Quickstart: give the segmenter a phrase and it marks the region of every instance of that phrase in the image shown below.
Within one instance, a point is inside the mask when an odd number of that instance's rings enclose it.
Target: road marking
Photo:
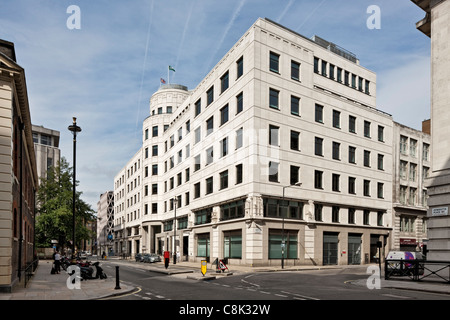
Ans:
[[[402,296],[391,294],[381,294],[384,296],[393,298],[404,299],[409,299],[409,297]]]
[[[283,297],[287,298],[289,296],[279,294],[275,294],[276,296]]]
[[[293,298],[295,299],[297,297],[297,299],[310,300],[321,300],[319,299],[307,296],[301,295],[296,293],[292,293],[284,291],[282,291],[280,292],[290,295],[292,295],[297,296]]]

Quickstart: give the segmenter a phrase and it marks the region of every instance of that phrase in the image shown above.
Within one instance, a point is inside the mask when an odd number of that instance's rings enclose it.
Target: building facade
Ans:
[[[393,175],[394,179],[393,184],[393,205],[394,223],[393,242],[392,249],[406,251],[421,251],[423,247],[427,242],[427,189],[424,182],[428,178],[431,171],[431,139],[430,135],[422,131],[416,130],[395,122],[394,123],[394,145],[393,149],[394,161]]]
[[[24,269],[35,259],[34,246],[35,194],[38,187],[38,181],[36,167],[36,161],[33,143],[30,111],[28,102],[26,81],[24,69],[16,63],[16,58],[14,44],[0,39],[0,291],[11,292],[13,287],[17,285],[24,277]]]
[[[104,252],[109,255],[113,253],[113,246],[114,224],[114,191],[108,191],[100,195],[100,199],[97,204],[97,219],[96,240],[96,244],[97,254],[101,254]]]
[[[59,147],[60,136],[60,132],[55,130],[50,129],[40,126],[33,125],[32,128],[33,139],[36,157],[37,171],[39,179],[47,177],[47,170],[51,167],[55,167],[59,165],[61,154]]]
[[[302,264],[361,264],[373,262],[377,254],[378,242],[385,249],[390,246],[392,226],[393,122],[391,116],[376,109],[376,75],[360,65],[355,55],[318,37],[308,39],[267,19],[258,19],[194,90],[188,91],[186,87],[172,84],[161,87],[150,99],[150,115],[143,123],[143,146],[114,179],[116,251],[127,253],[169,251],[191,261],[226,257],[231,264],[259,265]]]
[[[428,202],[428,239],[428,260],[450,261],[450,151],[450,128],[448,124],[450,119],[450,92],[449,88],[450,78],[450,48],[448,44],[450,29],[450,0],[411,0],[418,6],[425,11],[426,17],[415,25],[418,29],[431,39],[431,137],[432,141],[431,156],[432,160],[430,177],[426,183],[429,197]]]

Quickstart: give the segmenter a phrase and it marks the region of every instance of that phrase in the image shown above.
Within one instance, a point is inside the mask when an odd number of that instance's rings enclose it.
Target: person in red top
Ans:
[[[169,265],[170,254],[169,251],[164,251],[164,258],[165,268],[167,269]]]

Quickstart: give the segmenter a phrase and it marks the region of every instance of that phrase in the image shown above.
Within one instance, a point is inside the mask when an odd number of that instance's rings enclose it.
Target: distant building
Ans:
[[[0,39],[0,291],[11,292],[14,286],[24,279],[24,270],[34,259],[35,194],[38,187],[38,179],[32,133],[31,117],[26,85],[25,70],[16,61],[14,44]]]
[[[112,253],[113,249],[114,223],[114,191],[109,191],[100,195],[100,199],[97,205],[97,219],[96,242],[97,254],[101,255],[104,251],[108,255]]]
[[[44,128],[43,126],[39,126],[33,125],[32,128],[34,145],[36,156],[37,170],[39,179],[47,177],[47,170],[51,167],[57,167],[59,164],[61,153],[59,147],[60,136],[60,132],[55,130]]]
[[[393,156],[394,161],[393,176],[393,201],[394,227],[392,249],[396,250],[411,251],[418,251],[422,250],[423,244],[427,242],[427,190],[425,186],[425,181],[428,177],[431,171],[431,139],[430,135],[424,132],[410,128],[401,124],[394,122],[393,133],[394,133]]]

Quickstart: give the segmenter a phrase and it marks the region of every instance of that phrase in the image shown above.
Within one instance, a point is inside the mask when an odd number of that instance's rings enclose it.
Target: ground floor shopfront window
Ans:
[[[232,231],[224,232],[224,258],[228,258],[241,259],[242,257],[242,231],[238,230],[239,231]]]
[[[283,237],[285,242],[284,255],[285,259],[298,259],[298,231],[290,230],[284,230],[284,236],[282,230],[269,230],[269,259],[282,259],[282,243]]]

